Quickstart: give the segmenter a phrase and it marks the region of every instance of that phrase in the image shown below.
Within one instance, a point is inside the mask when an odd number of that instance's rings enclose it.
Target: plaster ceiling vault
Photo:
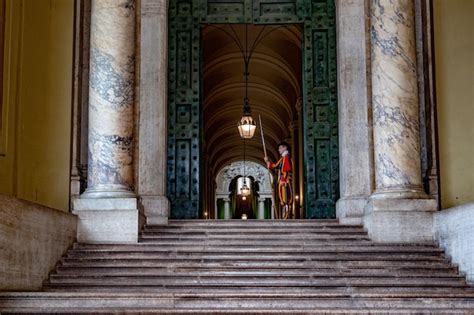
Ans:
[[[230,36],[215,26],[230,32],[230,25],[210,25],[203,28],[202,34],[203,60],[202,67],[203,89],[204,147],[205,154],[211,173],[216,173],[225,165],[243,158],[243,141],[240,137],[237,128],[237,122],[242,116],[243,99],[245,95],[244,62],[242,55],[237,45]],[[275,25],[266,27],[264,34],[273,29],[257,46],[251,58],[249,69],[248,93],[253,117],[256,121],[261,114],[269,157],[273,159],[279,157],[276,148],[277,143],[290,137],[289,127],[292,120],[296,119],[297,115],[295,104],[301,95],[301,78],[302,34],[301,27],[297,25],[289,25],[285,27]],[[246,159],[261,163],[263,162],[263,150],[259,130],[252,139],[246,141]],[[248,25],[248,45],[249,49],[264,26]],[[232,26],[245,48],[245,24]]]

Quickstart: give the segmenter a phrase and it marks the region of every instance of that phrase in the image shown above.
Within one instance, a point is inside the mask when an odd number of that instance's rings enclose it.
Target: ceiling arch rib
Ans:
[[[255,103],[256,108],[262,106],[272,108],[271,112],[279,112],[281,115],[280,119],[286,116],[292,118],[294,114],[294,106],[296,100],[292,103],[281,93],[270,86],[265,84],[251,83],[249,86],[249,92],[250,105],[253,107]],[[240,104],[241,109],[243,105],[243,98],[245,94],[245,88],[242,82],[236,82],[238,83],[229,84],[218,93],[216,93],[211,97],[204,97],[204,117],[209,117],[217,110],[225,104]],[[275,109],[274,104],[278,104],[283,105],[276,108]]]
[[[241,139],[238,134],[234,135],[236,126],[226,127],[225,130],[219,132],[211,136],[208,142],[206,142],[206,149],[215,147],[219,146],[221,147],[227,145],[233,146]],[[275,145],[281,141],[281,138],[274,134],[271,129],[265,132],[265,139],[269,146]],[[209,150],[209,156],[213,156],[216,150]],[[262,145],[261,143],[259,134],[257,134],[258,140],[261,149]]]
[[[251,69],[254,70],[259,67],[264,67],[266,72],[256,71],[249,71],[251,76],[248,80],[252,80],[252,73],[257,73],[262,76],[269,75],[269,69],[275,72],[270,74],[278,76],[286,80],[295,91],[299,91],[299,82],[297,74],[288,62],[282,58],[277,58],[269,53],[255,53],[252,57],[250,64]],[[233,64],[235,63],[239,64],[243,68],[243,63],[241,55],[237,53],[231,53],[212,59],[203,70],[204,79],[215,76],[215,72],[225,73],[225,70],[230,71],[231,68],[237,66]],[[240,81],[243,81],[243,70]]]

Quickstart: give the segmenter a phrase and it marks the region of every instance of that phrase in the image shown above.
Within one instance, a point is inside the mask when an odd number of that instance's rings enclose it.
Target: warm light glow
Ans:
[[[242,199],[244,202],[246,200],[246,196],[243,196]]]
[[[242,195],[247,196],[250,194],[251,180],[250,178],[246,177],[239,177],[237,180],[237,191],[239,195]]]
[[[242,214],[241,219],[243,220],[247,220],[247,214]]]
[[[256,129],[256,124],[252,117],[249,115],[244,115],[238,123],[238,127],[240,135],[242,138],[249,139],[253,137]]]
[[[296,194],[295,198],[298,202],[299,199],[299,196],[297,195]]]
[[[245,184],[244,184],[241,189],[241,195],[246,196],[248,196],[250,193],[250,188]]]

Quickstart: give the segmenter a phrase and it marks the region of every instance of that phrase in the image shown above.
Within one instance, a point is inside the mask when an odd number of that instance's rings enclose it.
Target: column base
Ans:
[[[139,213],[136,198],[84,198],[83,194],[81,197],[73,200],[73,214],[78,215],[78,232],[77,236],[78,242],[89,243],[137,243],[139,230]]]
[[[117,184],[109,184],[105,185],[98,185],[91,188],[87,188],[86,191],[82,194],[80,198],[88,199],[117,198],[135,198],[136,196],[134,192],[130,190],[130,188],[126,186]]]
[[[230,209],[225,209],[224,212],[224,220],[230,220],[231,218]]]
[[[364,227],[367,229],[369,236],[373,241],[383,243],[396,243],[431,242],[434,240],[433,229],[433,214],[437,207],[437,203],[435,199],[374,199],[370,198],[368,203],[365,208],[364,219]]]
[[[363,225],[364,209],[367,204],[368,197],[364,196],[359,196],[357,197],[347,197],[339,199],[336,204],[336,216],[341,224],[352,225]]]
[[[168,198],[165,196],[141,196],[140,201],[144,211],[143,212],[146,218],[146,224],[151,225],[166,225],[168,224],[170,205]]]

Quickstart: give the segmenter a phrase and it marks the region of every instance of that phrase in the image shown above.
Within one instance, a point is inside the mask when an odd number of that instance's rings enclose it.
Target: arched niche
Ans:
[[[230,187],[232,180],[245,174],[248,177],[252,177],[255,183],[257,183],[259,187],[258,193],[259,197],[259,201],[263,202],[268,199],[271,200],[272,192],[272,176],[266,167],[260,164],[250,161],[237,161],[223,167],[217,174],[215,180],[216,184],[215,199],[215,218],[218,218],[218,201],[222,200],[227,203],[231,192]]]

